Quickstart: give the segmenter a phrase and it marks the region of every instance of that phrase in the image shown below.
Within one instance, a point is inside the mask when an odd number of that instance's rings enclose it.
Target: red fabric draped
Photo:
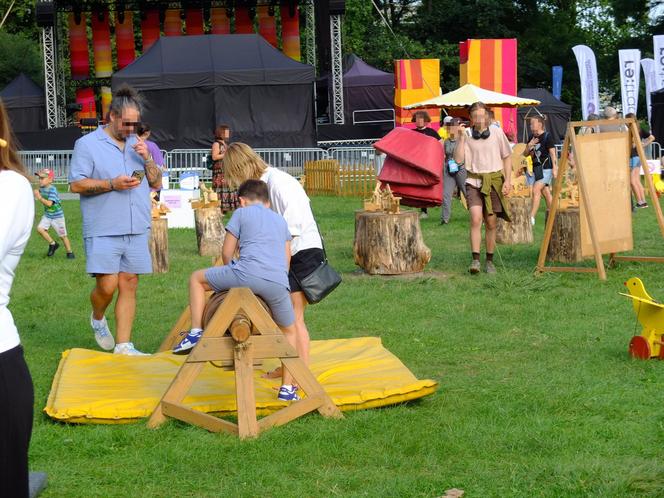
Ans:
[[[165,36],[178,36],[182,35],[182,26],[181,13],[180,9],[167,9],[165,13],[164,26],[164,32]]]
[[[215,7],[210,9],[210,17],[212,30],[212,34],[231,34],[230,24],[230,20],[227,14],[226,8]]]
[[[72,79],[77,80],[85,79],[89,78],[89,53],[86,26],[86,14],[82,12],[80,21],[77,25],[74,13],[69,13],[69,43],[71,67],[71,75]]]
[[[76,89],[76,102],[82,105],[82,109],[78,113],[78,120],[86,118],[97,118],[95,98],[95,94],[93,89],[89,87]]]
[[[186,11],[186,35],[204,35],[203,18],[203,14],[201,8],[187,8]]]
[[[109,15],[107,11],[100,11],[91,13],[92,25],[93,47],[94,56],[95,76],[98,78],[111,76],[113,72],[113,66],[111,46]]]
[[[265,5],[257,6],[257,14],[259,26],[259,34],[275,48],[278,44],[277,33],[275,16],[269,14],[269,7]]]
[[[117,63],[118,69],[122,69],[135,60],[135,44],[133,24],[133,11],[125,11],[123,23],[119,21],[118,13],[116,13],[115,26],[116,45],[117,55]]]
[[[160,36],[160,24],[159,11],[156,9],[151,9],[143,12],[144,17],[141,22],[142,42],[143,52],[147,51]]]
[[[282,50],[284,54],[299,62],[301,59],[300,38],[299,29],[299,12],[296,6],[294,16],[290,17],[290,8],[286,5],[282,5],[280,9],[282,26]]]
[[[253,21],[250,17],[248,8],[244,7],[236,7],[234,11],[235,19],[235,34],[250,34],[254,33]]]

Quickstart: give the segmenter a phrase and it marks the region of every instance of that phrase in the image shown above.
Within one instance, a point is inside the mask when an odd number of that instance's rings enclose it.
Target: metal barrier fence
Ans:
[[[55,178],[53,183],[67,183],[70,162],[73,151],[69,150],[47,151],[37,151],[19,152],[19,155],[30,176],[32,176],[41,169],[47,168],[53,170]]]
[[[365,171],[372,168],[377,176],[381,171],[385,156],[379,153],[372,147],[336,147],[328,149],[327,153],[330,158],[337,160],[344,170],[350,170],[355,169]]]

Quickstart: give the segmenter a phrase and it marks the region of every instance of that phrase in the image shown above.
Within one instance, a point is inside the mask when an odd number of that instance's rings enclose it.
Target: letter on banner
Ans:
[[[639,68],[640,64],[640,50],[636,49],[630,49],[626,50],[619,50],[619,58],[622,102],[622,108],[623,116],[629,113],[637,114],[639,92],[640,72]]]
[[[584,121],[590,114],[599,113],[599,105],[598,76],[595,57],[593,51],[588,47],[584,45],[578,45],[572,48],[578,64],[580,76],[581,86],[582,114]]]
[[[651,91],[656,91],[660,89],[664,88],[664,35],[653,36],[654,54],[655,65],[656,79],[656,85]]]
[[[646,102],[648,117],[648,122],[651,123],[651,94],[656,86],[657,82],[656,83],[655,60],[648,58],[644,59],[641,59],[641,66],[643,70],[644,76],[645,87],[646,95]]]

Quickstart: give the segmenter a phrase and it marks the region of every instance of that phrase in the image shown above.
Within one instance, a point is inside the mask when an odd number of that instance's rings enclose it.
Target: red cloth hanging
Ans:
[[[230,23],[230,19],[227,14],[227,9],[225,8],[216,7],[210,9],[210,14],[211,28],[212,34],[231,34]]]
[[[182,24],[181,13],[180,9],[167,9],[165,13],[164,26],[164,32],[165,36],[178,36],[182,35]]]
[[[75,80],[80,80],[89,78],[89,52],[86,25],[86,14],[81,12],[79,24],[76,21],[76,15],[73,13],[69,13],[69,42],[71,69],[71,77]]]
[[[93,45],[95,72],[96,78],[109,77],[113,74],[113,66],[111,46],[110,33],[109,16],[108,11],[99,11],[91,13],[92,25]]]
[[[157,41],[160,35],[160,17],[158,9],[151,9],[143,12],[143,17],[141,21],[142,43],[143,52],[147,51],[155,41]]]
[[[276,25],[276,20],[274,15],[270,15],[268,5],[262,5],[257,7],[257,14],[259,26],[259,34],[274,47],[278,46],[277,32]]]
[[[125,11],[124,14],[123,22],[120,22],[119,13],[116,12],[115,25],[116,46],[117,54],[117,63],[118,69],[122,69],[135,60],[135,43],[133,23],[133,11]]]
[[[253,21],[250,16],[249,9],[246,7],[237,7],[234,9],[235,23],[235,34],[250,34],[254,33]]]
[[[186,14],[186,35],[204,35],[203,18],[203,14],[201,8],[189,8],[185,10]]]
[[[95,95],[93,88],[87,87],[76,89],[76,102],[82,106],[81,111],[78,112],[78,120],[88,118],[97,118]]]
[[[402,197],[401,204],[413,207],[427,207],[438,206],[442,204],[443,189],[442,171],[444,160],[444,152],[440,142],[434,138],[405,128],[399,127],[394,129],[382,139],[374,144],[374,148],[387,156],[378,178],[382,182],[390,185],[391,190],[398,196]]]
[[[280,6],[282,30],[282,50],[284,54],[299,62],[301,58],[300,35],[299,30],[299,11],[297,7],[295,7],[293,16],[290,15],[290,9],[288,5],[284,5]]]

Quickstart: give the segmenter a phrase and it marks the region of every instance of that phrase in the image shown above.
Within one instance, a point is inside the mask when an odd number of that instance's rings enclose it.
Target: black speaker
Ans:
[[[329,14],[332,15],[341,15],[345,14],[345,0],[329,0]]]
[[[55,25],[55,8],[54,1],[42,0],[38,0],[36,3],[35,14],[36,18],[36,22],[39,27],[50,27]]]

